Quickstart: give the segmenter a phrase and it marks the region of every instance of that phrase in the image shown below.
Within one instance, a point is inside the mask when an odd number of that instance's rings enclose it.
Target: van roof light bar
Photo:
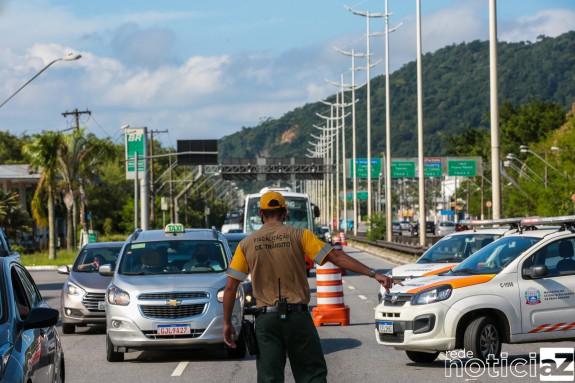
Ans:
[[[506,225],[518,225],[522,222],[522,218],[505,218],[503,219],[481,220],[464,220],[460,221],[461,224],[469,226],[483,226]]]
[[[571,228],[575,227],[575,215],[571,215],[569,216],[547,217],[531,217],[525,218],[521,220],[521,226],[549,225],[557,224],[561,226],[561,230],[565,230],[567,228]]]

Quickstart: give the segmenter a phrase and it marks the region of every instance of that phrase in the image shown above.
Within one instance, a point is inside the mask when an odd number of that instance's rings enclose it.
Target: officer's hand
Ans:
[[[235,341],[236,337],[236,333],[234,327],[230,324],[224,324],[224,340],[225,344],[231,348],[236,348],[236,343]]]
[[[383,286],[387,293],[389,290],[393,285],[393,278],[378,273],[375,275],[375,279]]]

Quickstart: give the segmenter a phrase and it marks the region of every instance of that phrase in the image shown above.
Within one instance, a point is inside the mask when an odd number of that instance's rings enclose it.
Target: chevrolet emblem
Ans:
[[[182,304],[182,302],[181,300],[171,299],[166,301],[166,305],[174,307],[178,306]]]

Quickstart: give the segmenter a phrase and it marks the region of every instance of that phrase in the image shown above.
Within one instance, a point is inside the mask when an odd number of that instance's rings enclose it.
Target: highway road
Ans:
[[[367,277],[347,274],[344,278],[345,301],[351,312],[351,325],[344,327],[335,326],[321,327],[319,331],[329,370],[328,382],[426,382],[460,382],[471,381],[516,382],[520,381],[538,382],[539,378],[518,378],[509,373],[504,377],[489,377],[486,370],[477,380],[465,376],[446,378],[445,359],[443,355],[431,365],[416,365],[409,360],[403,352],[377,345],[374,336],[374,308],[377,303],[378,284]],[[78,328],[76,335],[62,335],[66,361],[66,381],[75,383],[102,382],[110,383],[119,382],[195,382],[256,382],[256,364],[253,356],[242,360],[227,360],[222,353],[214,351],[166,352],[139,352],[126,354],[126,361],[122,363],[107,363],[105,357],[105,329],[101,327]],[[52,307],[59,308],[59,294],[65,278],[54,271],[32,272],[43,295]],[[538,352],[540,347],[573,347],[573,341],[552,344],[505,345],[503,351],[515,356],[526,356],[530,352]],[[352,248],[347,248],[350,254],[375,269],[388,269],[394,266],[380,258]],[[286,369],[286,382],[293,382],[288,362]],[[315,287],[315,279],[310,277],[310,284]]]

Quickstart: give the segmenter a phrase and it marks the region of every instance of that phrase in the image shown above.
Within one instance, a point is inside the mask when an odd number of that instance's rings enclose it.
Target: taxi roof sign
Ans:
[[[166,233],[173,234],[184,233],[185,231],[184,225],[180,223],[168,223],[164,229],[165,234]]]

